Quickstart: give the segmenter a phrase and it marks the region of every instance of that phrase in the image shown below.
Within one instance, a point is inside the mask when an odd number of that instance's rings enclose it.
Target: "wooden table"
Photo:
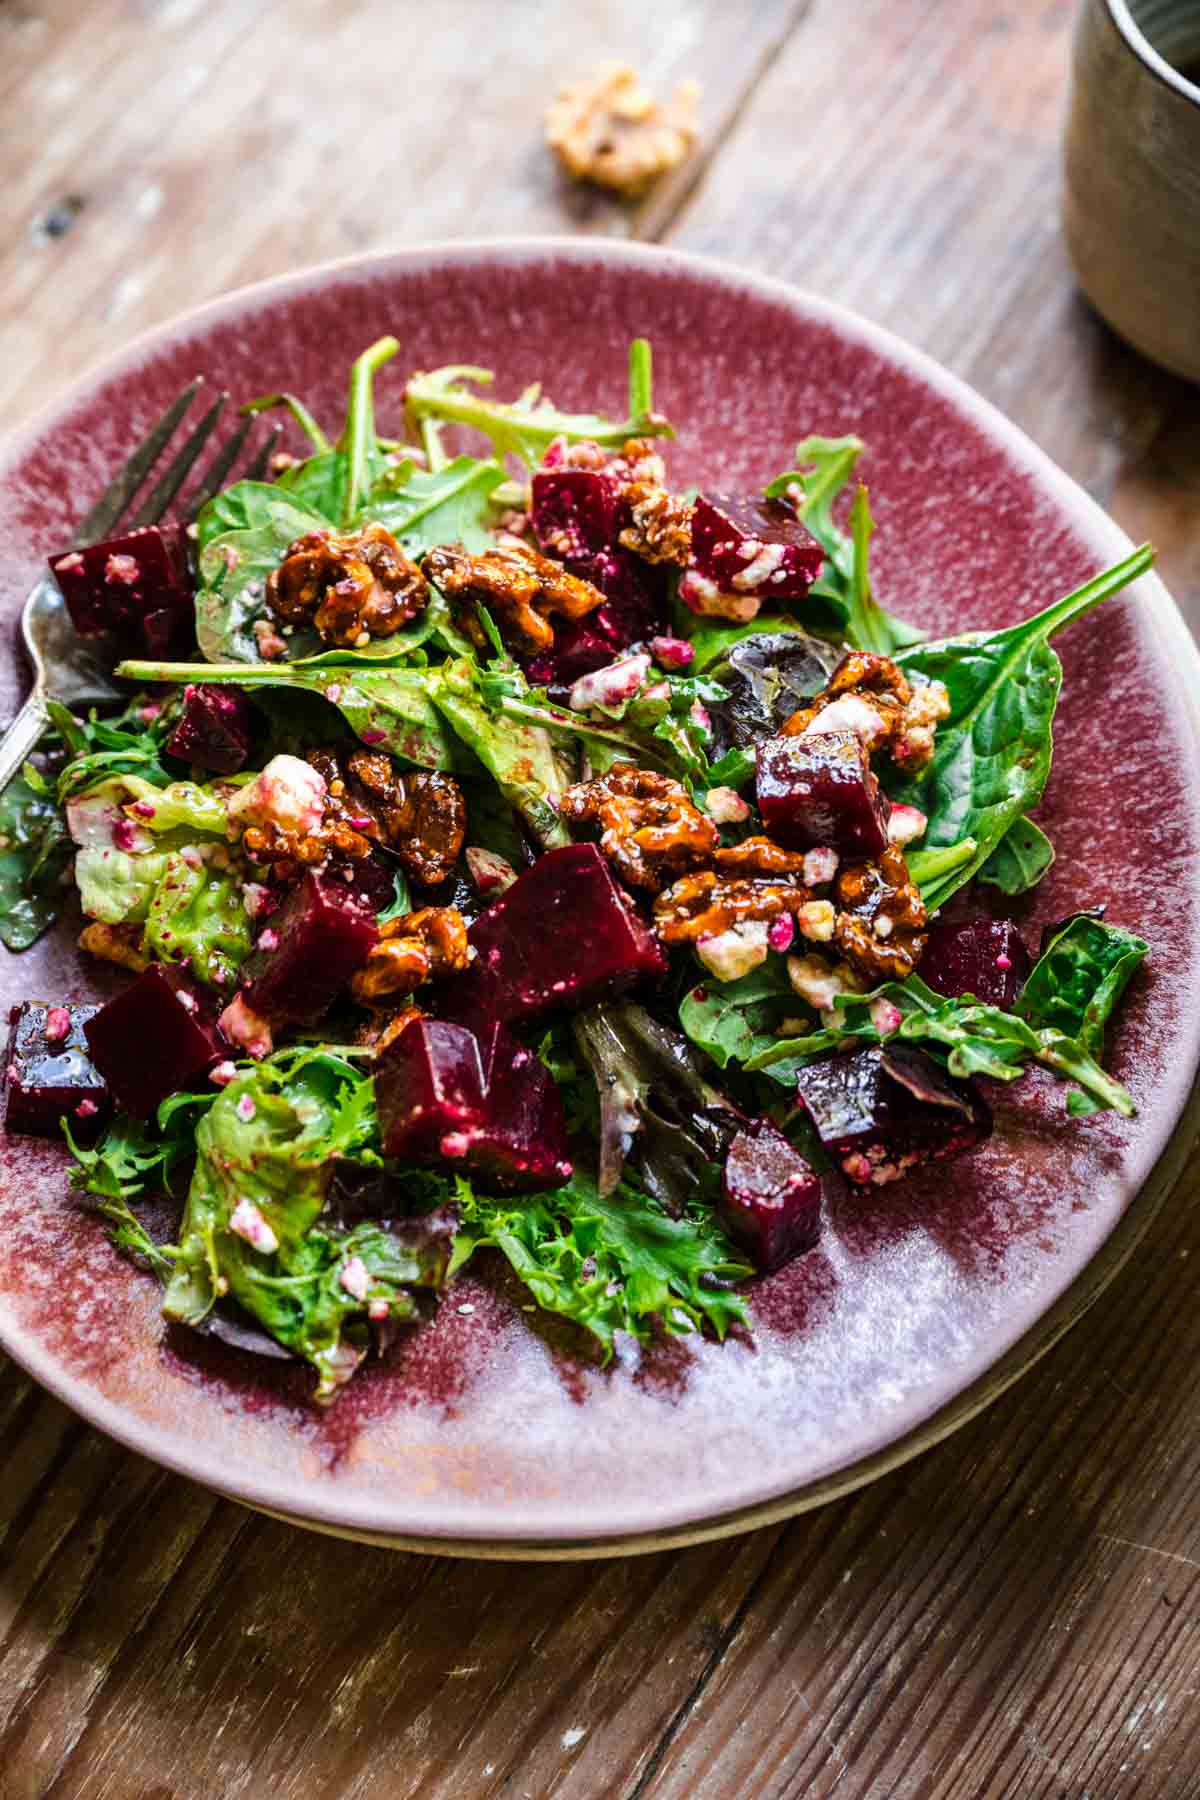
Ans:
[[[856,1496],[780,1527],[686,1551],[588,1565],[477,1565],[375,1551],[288,1530],[153,1469],[85,1428],[10,1367],[0,1371],[0,1793],[4,1800],[342,1800],[415,1795],[704,1800],[966,1796],[1043,1800],[1191,1799],[1200,1792],[1199,1320],[1190,1257],[1200,1246],[1195,1175],[1186,1177],[1122,1276],[1088,1318],[1013,1391],[956,1437]],[[144,327],[229,286],[322,258],[420,238],[526,231],[630,233],[716,254],[814,287],[910,337],[999,403],[1138,538],[1153,537],[1168,586],[1200,624],[1200,408],[1195,391],[1143,364],[1098,324],[1073,289],[1059,236],[1056,189],[1071,10],[1066,0],[658,0],[508,0],[92,0],[0,0],[0,418],[13,425],[79,371]],[[634,212],[560,183],[539,144],[539,112],[557,82],[615,53],[661,84],[692,74],[705,83],[705,147],[687,170]]]

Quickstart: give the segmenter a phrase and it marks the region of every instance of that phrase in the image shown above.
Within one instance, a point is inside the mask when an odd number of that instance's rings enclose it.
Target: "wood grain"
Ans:
[[[687,1551],[585,1565],[476,1565],[402,1556],[304,1535],[249,1514],[108,1445],[10,1367],[0,1370],[0,1800],[395,1800],[395,1796],[655,1800],[899,1800],[958,1795],[985,1800],[1192,1800],[1197,1791],[1200,1525],[1197,1509],[1200,1325],[1192,1294],[1200,1231],[1191,1174],[1107,1297],[1025,1381],[948,1443],[854,1497],[786,1525]],[[0,408],[12,424],[97,356],[187,303],[289,265],[401,239],[521,229],[637,233],[712,252],[820,289],[913,338],[1006,409],[1137,536],[1154,536],[1169,586],[1200,621],[1200,413],[1194,391],[1143,364],[1093,318],[1072,289],[1058,235],[1056,185],[1070,9],[1062,0],[867,0],[747,6],[458,1],[410,7],[318,0],[183,0],[79,7],[66,0],[0,0],[0,319]],[[630,56],[659,82],[697,73],[707,86],[705,157],[635,211],[561,185],[538,145],[538,115],[553,85],[606,53]]]

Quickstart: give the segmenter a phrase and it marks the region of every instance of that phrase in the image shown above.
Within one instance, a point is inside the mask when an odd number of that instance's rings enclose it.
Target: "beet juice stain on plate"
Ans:
[[[165,1342],[157,1284],[122,1261],[66,1189],[65,1159],[53,1146],[9,1139],[0,1150],[0,1343],[79,1413],[142,1453],[245,1501],[323,1528],[476,1554],[555,1554],[646,1546],[749,1525],[850,1486],[943,1433],[1016,1375],[1113,1270],[1170,1180],[1197,1055],[1200,1017],[1188,979],[1200,950],[1196,653],[1160,583],[1149,577],[1059,641],[1065,669],[1053,774],[1038,816],[1058,855],[1020,921],[1025,942],[1093,895],[1153,947],[1147,975],[1131,987],[1107,1052],[1140,1111],[1066,1121],[1061,1092],[1035,1073],[998,1099],[992,1138],[948,1177],[928,1167],[879,1206],[860,1194],[826,1197],[820,1247],[764,1279],[749,1334],[687,1339],[668,1359],[623,1343],[607,1367],[574,1363],[569,1383],[556,1372],[556,1350],[481,1265],[460,1314],[456,1298],[360,1373],[326,1418],[307,1409],[274,1364],[221,1347],[185,1362]],[[564,409],[618,405],[630,327],[654,343],[657,404],[680,431],[670,450],[671,485],[753,493],[808,433],[856,432],[878,524],[871,562],[876,593],[930,635],[1016,623],[1128,551],[1122,533],[1012,426],[922,355],[827,303],[701,260],[634,247],[532,242],[423,248],[299,274],[221,300],[140,340],[9,445],[0,468],[0,595],[12,621],[45,556],[64,545],[102,466],[112,469],[196,369],[236,395],[299,391],[317,417],[337,416],[345,370],[327,350],[397,333],[410,369],[467,359],[496,369],[498,391],[518,392],[536,378]],[[89,975],[65,927],[4,966],[5,1003],[85,996]],[[580,621],[605,648],[642,595],[615,584],[610,616]],[[1127,727],[1118,788],[1105,731],[1115,708]],[[738,676],[743,709],[763,708],[751,667]],[[379,384],[383,428],[399,415],[399,389]],[[1147,860],[1181,872],[1171,884],[1146,883]],[[1110,693],[1103,720],[1089,702],[1098,684]]]

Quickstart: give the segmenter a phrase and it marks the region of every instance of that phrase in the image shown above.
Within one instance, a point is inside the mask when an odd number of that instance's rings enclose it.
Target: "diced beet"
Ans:
[[[971,1081],[952,1080],[930,1057],[910,1046],[900,1044],[848,1054],[835,1052],[798,1070],[797,1091],[824,1146],[830,1150],[851,1182],[883,1186],[924,1161],[945,1161],[974,1148],[992,1133],[991,1111]]]
[[[645,642],[663,627],[668,612],[664,569],[648,565],[619,546],[568,562],[569,572],[589,581],[606,595],[605,603],[579,620],[558,623],[552,648],[530,660],[525,669],[534,686],[563,687],[607,663],[634,643]]]
[[[421,1018],[413,1020],[383,1051],[375,1062],[375,1088],[384,1155],[412,1163],[440,1161],[462,1154],[472,1137],[482,1130],[485,1117],[484,1078],[477,1039],[469,1028],[446,1021]]]
[[[121,537],[52,557],[49,562],[76,630],[84,636],[109,631],[155,655],[165,651],[193,616],[193,594],[182,527],[153,525],[139,528]]]
[[[748,1252],[758,1270],[768,1272],[816,1244],[820,1229],[821,1178],[773,1125],[760,1119],[735,1136],[725,1161],[722,1196],[717,1210],[732,1238]]]
[[[531,522],[541,550],[561,560],[575,560],[614,547],[621,527],[629,521],[629,511],[619,479],[607,470],[564,467],[538,470],[531,481]]]
[[[520,1044],[502,1023],[495,1021],[477,1033],[485,1086],[483,1118],[464,1155],[465,1164],[505,1189],[534,1190],[560,1187],[572,1173],[561,1097],[552,1075],[533,1051]]]
[[[181,717],[165,746],[171,755],[218,774],[233,774],[242,769],[251,751],[254,734],[253,710],[246,696],[234,687],[190,684],[185,687]]]
[[[398,864],[382,852],[373,851],[360,858],[347,857],[330,862],[326,870],[327,877],[345,888],[355,901],[377,915],[393,902],[396,893],[395,880]]]
[[[66,1116],[77,1141],[91,1143],[112,1114],[112,1101],[107,1085],[89,1058],[84,1028],[100,1009],[91,1005],[52,1006],[41,1002],[26,1002],[12,1008],[10,1017],[12,1024],[5,1065],[7,1080],[5,1127],[8,1132],[59,1138],[59,1120]]]
[[[205,998],[180,967],[156,964],[147,969],[125,990],[96,1013],[83,1028],[93,1062],[107,1082],[119,1107],[137,1117],[149,1117],[166,1097],[205,1080],[210,1069],[229,1054],[229,1047],[208,1012]]]
[[[919,967],[919,977],[936,992],[951,998],[968,994],[983,1002],[1011,1010],[1032,966],[1030,956],[1012,921],[980,919],[964,923],[935,922],[931,927]]]
[[[821,570],[823,553],[819,543],[799,520],[793,509],[781,501],[714,493],[699,495],[693,508],[689,570],[721,594],[736,594],[768,601],[804,599]]]
[[[379,933],[372,910],[361,903],[353,886],[333,878],[308,871],[289,894],[282,907],[270,918],[270,948],[258,948],[245,965],[243,980],[246,1002],[254,1012],[274,1026],[314,1023],[336,999],[378,941]]]
[[[449,1010],[510,1022],[558,1007],[577,1009],[631,986],[643,976],[661,974],[667,965],[663,950],[619,888],[595,844],[577,844],[548,851],[475,921],[468,936],[476,954],[471,970],[445,990]]]
[[[887,847],[890,806],[870,766],[868,751],[856,731],[776,737],[758,745],[756,798],[766,833],[781,844],[798,849],[826,846],[845,854],[878,858]]]

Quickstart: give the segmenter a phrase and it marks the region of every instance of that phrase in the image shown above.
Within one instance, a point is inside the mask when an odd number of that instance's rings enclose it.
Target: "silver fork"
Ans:
[[[113,704],[125,697],[110,675],[117,654],[109,636],[83,638],[75,632],[56,584],[48,573],[32,588],[23,605],[19,630],[35,676],[30,695],[0,739],[0,793],[18,772],[50,723],[47,701],[56,700],[70,707]],[[86,547],[108,537],[119,523],[130,529],[159,522],[176,498],[213,433],[229,395],[220,393],[206,410],[136,511],[133,503],[203,384],[197,377],[169,405],[77,527],[71,548]],[[217,451],[176,514],[188,524],[225,482],[250,432],[254,419],[247,415]],[[270,433],[243,474],[246,479],[259,479],[266,474],[279,428]]]

